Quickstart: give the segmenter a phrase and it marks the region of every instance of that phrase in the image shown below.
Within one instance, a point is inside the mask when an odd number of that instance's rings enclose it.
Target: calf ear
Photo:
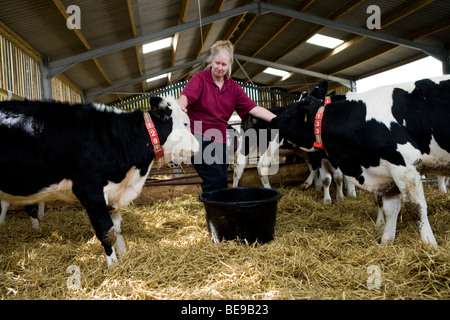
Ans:
[[[154,118],[160,121],[164,121],[169,119],[172,113],[172,111],[168,106],[168,105],[162,103],[160,103],[164,101],[164,99],[160,97],[151,97],[150,100],[151,110],[151,114],[152,118]]]
[[[328,89],[328,82],[327,80],[323,80],[319,82],[319,83],[314,89],[310,95],[321,100],[324,100],[325,97]]]
[[[150,105],[152,110],[153,110],[159,107],[159,106],[163,99],[161,98],[163,97],[153,96],[149,98],[150,102]]]
[[[315,110],[313,106],[304,106],[300,108],[299,116],[299,120],[301,123],[306,123],[310,121],[314,121],[315,115]]]

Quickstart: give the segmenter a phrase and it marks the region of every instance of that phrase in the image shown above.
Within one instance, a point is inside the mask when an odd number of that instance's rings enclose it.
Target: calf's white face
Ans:
[[[190,131],[190,120],[186,113],[182,111],[176,100],[172,97],[166,97],[165,99],[169,107],[172,111],[172,115],[173,127],[171,132],[163,146],[164,148],[164,161],[167,162],[172,161],[179,164],[185,158],[191,156],[199,150],[199,144],[198,142]]]

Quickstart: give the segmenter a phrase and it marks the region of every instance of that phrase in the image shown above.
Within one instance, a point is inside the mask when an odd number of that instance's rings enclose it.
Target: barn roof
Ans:
[[[167,0],[163,1],[149,0],[55,0],[51,1],[18,0],[1,2],[0,20],[48,60],[48,75],[53,76],[63,73],[84,91],[86,99],[109,103],[189,78],[195,72],[203,68],[211,46],[216,40],[229,39],[235,46],[235,61],[232,67],[234,79],[253,82],[269,87],[279,87],[292,91],[303,90],[327,75],[332,84],[351,85],[352,81],[431,55],[445,62],[449,55],[450,31],[450,3],[446,0],[379,0],[368,2],[360,0],[272,0],[262,1],[240,0]],[[305,42],[317,33],[339,39],[344,42],[333,50]],[[172,36],[172,46],[149,53],[143,53],[142,44]],[[76,19],[76,11],[66,11],[70,5],[77,5],[80,11],[80,29],[68,29],[66,20]],[[381,15],[381,29],[369,30],[367,23],[376,12],[377,7]],[[263,73],[267,66],[291,72],[284,77]],[[148,82],[144,80],[169,72],[170,77]],[[369,4],[378,6],[368,10]]]

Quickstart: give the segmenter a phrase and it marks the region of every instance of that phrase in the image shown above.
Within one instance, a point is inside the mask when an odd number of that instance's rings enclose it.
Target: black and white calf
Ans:
[[[427,217],[427,206],[422,185],[421,174],[429,173],[441,175],[450,175],[450,90],[450,76],[445,76],[392,86],[381,87],[364,93],[348,93],[342,96],[335,96],[330,104],[326,106],[322,114],[318,113],[319,107],[323,106],[323,101],[309,96],[295,104],[290,105],[287,111],[272,120],[271,127],[279,129],[281,134],[306,151],[314,151],[314,145],[319,146],[315,133],[319,134],[330,159],[336,163],[345,175],[350,176],[357,185],[382,197],[382,210],[386,218],[381,243],[392,243],[395,238],[396,222],[403,198],[404,208],[416,221],[423,241],[433,247],[437,244]],[[327,81],[322,81],[318,87],[327,87]]]
[[[248,115],[241,123],[241,131],[238,137],[238,148],[236,152],[233,180],[233,187],[238,187],[241,178],[248,161],[251,148],[259,147],[260,157],[257,164],[258,173],[262,183],[265,188],[271,188],[268,175],[269,168],[274,162],[278,161],[281,154],[288,156],[291,155],[297,155],[307,160],[311,173],[307,179],[302,185],[302,188],[307,189],[312,185],[314,179],[318,191],[324,188],[324,197],[323,202],[330,205],[332,202],[330,195],[330,186],[333,178],[336,184],[336,200],[344,199],[343,188],[346,178],[339,169],[332,165],[323,151],[306,153],[289,143],[281,136],[276,136],[269,131],[269,124],[262,120]],[[354,184],[350,182],[346,183],[347,191],[347,195],[354,197],[356,196]],[[286,110],[286,107],[276,107],[268,109],[274,114],[279,115]],[[261,143],[259,138],[263,135],[267,135],[266,139],[267,144]],[[326,92],[318,92],[316,91],[312,94],[325,95]],[[253,130],[253,135],[248,133]]]
[[[350,181],[347,178],[337,166],[332,164],[323,150],[319,150],[315,152],[307,152],[308,161],[308,166],[310,170],[310,175],[300,187],[306,190],[311,187],[314,181],[316,191],[324,190],[323,204],[332,204],[332,200],[330,194],[330,186],[333,179],[336,185],[336,200],[340,200],[344,199],[344,185],[348,197],[356,197],[355,185]]]
[[[242,120],[241,124],[240,133],[237,135],[238,145],[235,158],[233,180],[233,187],[238,187],[239,182],[246,167],[249,162],[249,157],[252,150],[257,150],[260,155],[257,165],[258,173],[262,183],[265,188],[271,188],[268,176],[269,167],[276,161],[278,161],[280,151],[284,151],[285,154],[297,153],[294,147],[288,143],[281,137],[277,136],[270,131],[268,122],[250,115]],[[283,107],[275,107],[268,110],[277,115],[287,109]],[[305,152],[301,152],[303,156]]]
[[[165,161],[184,156],[189,156],[198,151],[199,146],[189,129],[189,119],[177,104],[175,99],[155,97],[150,99],[152,110],[148,113],[153,121],[153,125],[142,111],[124,112],[114,108],[93,104],[82,104],[72,105],[55,102],[23,101],[0,101],[0,178],[0,199],[14,204],[25,205],[58,199],[68,201],[79,200],[85,207],[97,236],[105,249],[107,265],[111,265],[120,253],[126,250],[125,243],[121,234],[121,214],[117,211],[110,215],[109,210],[126,206],[139,195],[156,157],[161,157],[159,143],[163,146]],[[155,139],[155,128],[160,140]]]

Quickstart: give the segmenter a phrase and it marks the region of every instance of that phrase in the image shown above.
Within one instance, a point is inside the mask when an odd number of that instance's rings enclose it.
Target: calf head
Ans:
[[[186,113],[182,111],[176,100],[172,97],[150,97],[150,103],[152,108],[151,111],[152,118],[155,117],[160,121],[164,123],[171,123],[171,127],[164,127],[166,131],[170,131],[163,135],[168,137],[164,139],[160,137],[162,145],[164,149],[164,162],[168,163],[169,162],[180,163],[185,159],[190,157],[199,150],[199,145],[197,141],[190,131],[190,120]]]
[[[294,143],[303,150],[308,152],[315,151],[313,147],[315,139],[314,130],[314,123],[315,115],[318,109],[323,103],[328,87],[328,83],[326,80],[322,80],[311,93],[305,96],[302,96],[301,100],[287,106],[286,110],[271,121],[270,126],[271,129],[278,129],[281,136]]]

